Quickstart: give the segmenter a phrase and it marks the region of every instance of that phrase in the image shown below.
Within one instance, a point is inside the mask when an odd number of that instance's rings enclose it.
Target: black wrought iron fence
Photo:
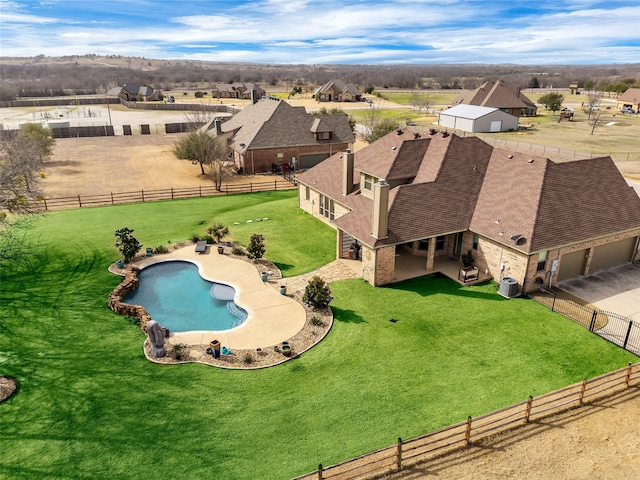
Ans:
[[[601,310],[592,306],[579,304],[569,296],[560,291],[544,289],[528,294],[534,300],[578,323],[587,328],[592,332],[634,354],[640,355],[640,323],[636,322],[625,316],[612,312]]]

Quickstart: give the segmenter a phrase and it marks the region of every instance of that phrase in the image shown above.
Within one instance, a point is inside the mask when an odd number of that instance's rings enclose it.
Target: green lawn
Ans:
[[[147,361],[142,354],[143,335],[138,326],[108,310],[106,297],[119,280],[105,270],[116,257],[113,232],[122,225],[132,228],[145,246],[181,240],[201,231],[212,221],[245,222],[231,229],[232,237],[244,242],[257,226],[246,222],[248,218],[270,217],[259,225],[267,240],[267,255],[277,261],[289,275],[311,270],[333,257],[335,232],[306,214],[298,213],[296,196],[287,191],[225,198],[191,200],[56,212],[39,220],[34,234],[39,240],[27,269],[3,270],[0,288],[0,373],[17,377],[21,390],[0,408],[0,479],[121,479],[163,477],[175,478],[284,479],[315,469],[318,463],[328,465],[393,443],[399,437],[408,438],[525,399],[626,365],[637,358],[529,300],[500,298],[493,283],[465,288],[435,275],[376,289],[358,279],[333,283],[335,323],[326,340],[299,358],[276,367],[255,371],[228,371],[201,365],[160,366]]]

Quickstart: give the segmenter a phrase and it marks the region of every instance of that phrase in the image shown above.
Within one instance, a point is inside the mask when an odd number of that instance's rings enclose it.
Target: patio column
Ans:
[[[430,238],[428,244],[427,254],[426,261],[426,269],[427,273],[433,272],[435,257],[435,238]]]

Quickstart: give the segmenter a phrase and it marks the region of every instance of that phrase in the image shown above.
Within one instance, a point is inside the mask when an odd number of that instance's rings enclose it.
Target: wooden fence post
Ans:
[[[171,188],[171,198],[173,201],[174,197],[174,190],[172,186]]]
[[[250,193],[253,193],[252,186],[252,182],[250,182]]]
[[[199,196],[202,197],[202,187],[200,184],[199,189]]]
[[[144,191],[142,188],[141,192],[141,196],[142,202],[145,202]]]
[[[46,197],[43,196],[43,200],[45,209],[46,212],[48,209],[47,203],[46,201]]]
[[[82,207],[81,198],[79,194],[78,197],[79,207]]]
[[[113,192],[110,192],[111,199],[112,205],[114,205],[114,201]]]
[[[581,385],[579,396],[579,404],[582,405],[583,405],[583,399],[587,383],[587,381],[588,380],[584,379]]]
[[[632,368],[632,364],[630,361],[629,363],[625,377],[625,386],[628,387],[629,387],[631,372]]]
[[[533,398],[532,396],[529,396],[527,402],[525,412],[525,422],[528,423],[529,423],[530,415],[532,406]]]
[[[323,468],[322,464],[319,464],[318,469],[318,480],[323,480]]]
[[[397,456],[396,460],[398,472],[402,470],[402,438],[398,436],[397,451],[396,456]]]
[[[465,438],[466,444],[468,447],[470,444],[470,439],[471,431],[472,417],[470,416],[468,416],[465,434]]]

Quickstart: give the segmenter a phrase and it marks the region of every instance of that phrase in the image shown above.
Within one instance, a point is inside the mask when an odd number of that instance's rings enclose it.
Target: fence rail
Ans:
[[[526,400],[480,416],[475,418],[469,417],[464,421],[406,441],[399,438],[396,444],[325,468],[321,463],[316,471],[297,477],[292,480],[326,480],[330,479],[353,480],[363,480],[399,471],[409,466],[429,461],[471,445],[498,433],[509,431],[533,421],[577,407],[581,406],[633,386],[640,386],[640,363],[631,364],[627,367],[535,397],[529,396]]]
[[[590,331],[632,353],[640,356],[640,324],[624,316],[589,306],[579,304],[561,291],[550,291],[542,288],[539,292],[530,292],[529,296],[537,302],[589,329]]]
[[[223,184],[219,192],[213,185],[203,185],[196,187],[170,188],[155,190],[140,190],[125,192],[112,192],[104,194],[88,195],[78,195],[62,197],[42,198],[41,203],[42,209],[46,211],[54,210],[134,203],[204,197],[222,196],[243,193],[252,193],[270,191],[287,190],[297,188],[291,182],[279,177],[272,180],[261,182],[251,182],[240,184]]]

